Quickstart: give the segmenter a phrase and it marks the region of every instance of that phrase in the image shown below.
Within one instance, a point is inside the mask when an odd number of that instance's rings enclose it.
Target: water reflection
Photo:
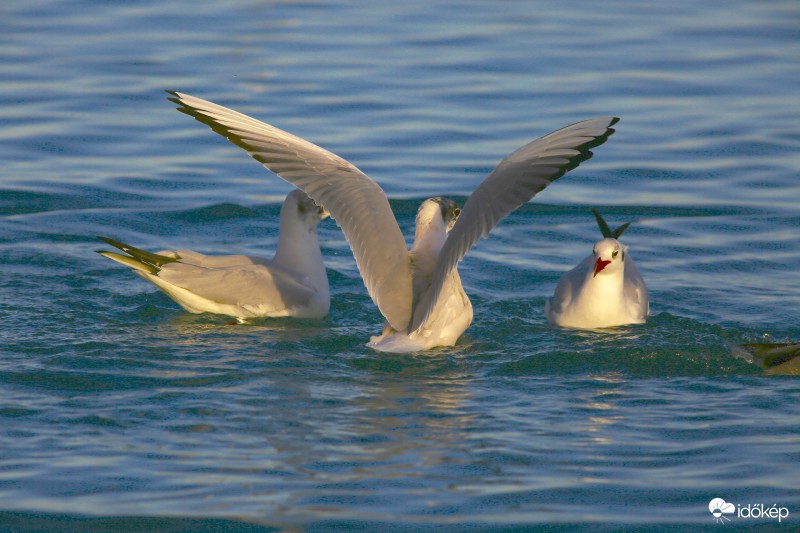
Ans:
[[[158,346],[167,348],[174,347],[199,349],[204,347],[210,352],[269,356],[273,352],[282,350],[294,346],[296,352],[301,353],[331,331],[332,325],[329,319],[314,320],[274,318],[259,318],[240,323],[233,319],[217,315],[205,314],[197,315],[181,312],[174,315],[157,326],[154,331],[148,331],[147,335],[154,335]]]
[[[627,381],[618,373],[610,373],[603,375],[593,376],[590,380],[590,385],[585,393],[579,394],[578,399],[580,412],[586,414],[585,420],[577,425],[577,430],[586,434],[590,443],[597,445],[610,445],[615,443],[610,436],[614,434],[613,427],[624,422],[624,417],[618,414],[618,407],[617,402],[624,394],[622,388]]]
[[[429,483],[426,489],[419,486],[417,478],[420,471],[445,473],[449,468],[472,459],[462,450],[475,416],[469,409],[471,379],[455,361],[428,357],[428,361],[403,357],[392,365],[380,355],[370,356],[366,360],[348,361],[350,367],[372,366],[359,372],[361,379],[348,378],[345,373],[339,378],[298,379],[295,385],[297,392],[290,411],[274,410],[271,414],[273,428],[277,421],[285,430],[264,437],[293,476],[276,479],[266,475],[261,483],[285,485],[290,478],[299,486],[292,498],[296,508],[320,517],[333,516],[345,509],[356,510],[368,502],[374,511],[395,506],[397,499],[422,498],[430,502],[446,496],[447,491]]]

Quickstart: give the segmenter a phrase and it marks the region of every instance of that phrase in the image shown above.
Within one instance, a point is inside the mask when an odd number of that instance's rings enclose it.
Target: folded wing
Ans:
[[[256,264],[248,264],[214,268],[204,267],[178,261],[164,266],[156,276],[172,285],[182,288],[196,295],[219,304],[236,305],[244,307],[259,307],[270,306],[275,309],[291,307],[300,307],[308,304],[316,292],[299,281],[296,276],[277,268]]]
[[[356,262],[369,294],[391,326],[400,331],[407,330],[411,317],[412,294],[410,262],[406,245],[384,191],[366,175],[346,160],[305,140],[245,115],[207,101],[188,95],[169,91],[175,97],[169,99],[179,105],[178,110],[195,118],[243,149],[275,174],[302,190],[328,211],[342,229],[352,249]]]
[[[591,148],[602,145],[614,131],[611,126],[620,120],[614,116],[583,121],[563,128],[538,139],[520,148],[502,160],[494,170],[469,197],[443,247],[432,280],[431,290],[427,292],[425,305],[420,307],[413,318],[411,329],[416,330],[426,321],[435,306],[446,278],[464,256],[480,238],[485,237],[500,220],[529,200],[548,185],[592,156]]]

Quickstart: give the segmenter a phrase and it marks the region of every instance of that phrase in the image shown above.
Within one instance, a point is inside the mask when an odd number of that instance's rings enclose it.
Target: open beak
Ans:
[[[604,269],[607,265],[611,263],[611,261],[609,260],[604,260],[598,257],[596,264],[594,273],[593,277],[596,277],[597,274]]]

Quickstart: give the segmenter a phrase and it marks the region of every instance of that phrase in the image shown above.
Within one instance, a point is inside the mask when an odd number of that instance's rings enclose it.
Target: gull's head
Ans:
[[[620,242],[613,238],[604,238],[596,243],[593,248],[594,264],[594,271],[593,278],[599,275],[611,275],[622,270],[624,266],[625,252],[625,248]]]
[[[282,209],[282,217],[285,209],[288,215],[290,215],[312,227],[316,227],[319,222],[331,215],[322,206],[318,206],[315,201],[298,188],[288,193]]]
[[[417,226],[426,225],[439,220],[447,232],[452,229],[461,211],[461,210],[455,202],[446,198],[437,197],[426,200],[422,203],[418,211],[417,218]]]

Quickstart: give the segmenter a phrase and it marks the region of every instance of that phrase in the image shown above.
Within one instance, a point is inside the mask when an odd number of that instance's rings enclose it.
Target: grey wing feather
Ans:
[[[224,268],[238,266],[243,266],[261,264],[270,266],[270,260],[251,256],[237,255],[206,255],[191,250],[183,249],[173,251],[163,251],[158,254],[165,255],[172,254],[180,258],[181,263],[207,268]]]
[[[590,149],[603,144],[614,131],[611,126],[620,120],[614,116],[583,121],[558,130],[525,145],[506,157],[469,197],[462,210],[441,251],[430,290],[426,295],[427,301],[414,316],[411,329],[416,330],[425,322],[435,306],[445,280],[451,271],[480,238],[485,237],[500,220],[529,200],[548,185],[592,156]]]
[[[624,275],[625,279],[624,291],[627,301],[632,302],[641,317],[647,317],[649,314],[649,300],[647,288],[644,280],[635,265],[626,248],[625,251],[626,255]]]
[[[238,265],[226,268],[208,268],[179,262],[164,266],[158,274],[159,278],[171,284],[187,290],[192,293],[217,303],[234,305],[253,306],[273,305],[277,308],[289,304],[299,306],[307,304],[315,294],[314,290],[302,284],[291,274],[263,265]]]
[[[350,245],[368,292],[388,322],[396,329],[402,331],[407,329],[411,319],[412,305],[412,281],[409,255],[405,241],[396,221],[384,191],[366,175],[346,160],[305,140],[250,117],[204,100],[176,92],[167,91],[175,97],[169,99],[179,105],[178,110],[195,118],[243,149],[277,175],[305,192],[328,211],[342,229]]]
[[[553,313],[563,313],[572,301],[575,295],[579,293],[583,282],[586,278],[587,273],[594,261],[594,257],[591,255],[582,260],[580,263],[561,277],[558,282],[551,301],[551,308]]]

